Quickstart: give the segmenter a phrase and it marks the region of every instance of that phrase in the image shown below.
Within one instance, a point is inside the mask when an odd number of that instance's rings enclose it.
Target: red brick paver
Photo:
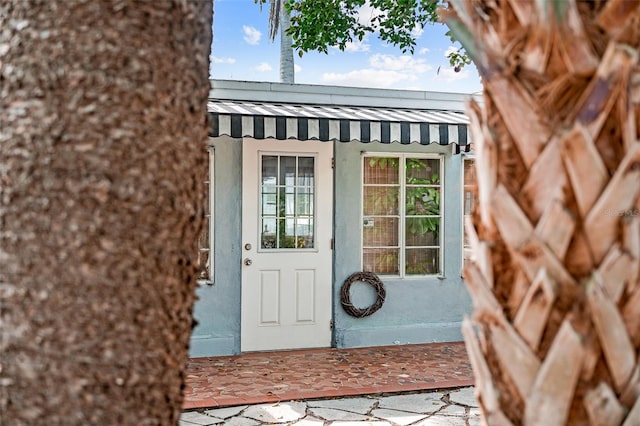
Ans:
[[[344,349],[323,349],[252,353],[234,356],[195,358],[188,360],[184,409],[215,407],[272,402],[283,400],[316,398],[392,392],[413,391],[473,385],[472,372],[463,342],[441,343]]]

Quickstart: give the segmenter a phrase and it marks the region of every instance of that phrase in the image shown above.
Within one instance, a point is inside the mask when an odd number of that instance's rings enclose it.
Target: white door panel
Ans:
[[[331,161],[333,150],[332,144],[328,142],[255,140],[246,138],[243,143],[243,186],[242,233],[243,241],[242,292],[241,351],[252,351],[321,347],[330,347],[330,339],[332,259],[331,255],[333,180]]]

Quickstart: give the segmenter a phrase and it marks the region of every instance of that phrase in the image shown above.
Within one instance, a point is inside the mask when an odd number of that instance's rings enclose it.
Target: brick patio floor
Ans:
[[[251,353],[234,356],[195,358],[188,360],[184,409],[217,407],[303,399],[436,389],[469,386],[473,384],[472,372],[463,342],[441,343],[345,349],[322,349]]]

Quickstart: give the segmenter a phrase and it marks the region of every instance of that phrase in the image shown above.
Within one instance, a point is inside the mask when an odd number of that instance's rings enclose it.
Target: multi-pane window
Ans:
[[[309,156],[283,155],[262,155],[261,160],[261,202],[260,219],[261,249],[307,249],[314,248],[315,241],[314,234],[315,167],[315,157]]]
[[[464,177],[463,192],[464,228],[463,258],[464,258],[465,267],[471,258],[471,247],[465,223],[469,220],[476,203],[477,182],[474,158],[466,157],[463,162],[464,167],[463,174]]]
[[[442,266],[441,234],[442,226],[442,205],[441,201],[442,181],[442,167],[440,158],[405,154],[389,156],[363,156],[363,201],[362,206],[363,226],[362,257],[363,269],[382,275],[393,275],[402,277],[441,274]]]
[[[200,270],[199,280],[213,285],[214,260],[213,251],[213,230],[214,224],[213,217],[214,195],[214,187],[213,183],[214,177],[214,150],[211,146],[207,152],[209,168],[207,177],[205,181],[206,195],[204,202],[204,208],[205,222],[203,230],[198,242],[198,263]]]

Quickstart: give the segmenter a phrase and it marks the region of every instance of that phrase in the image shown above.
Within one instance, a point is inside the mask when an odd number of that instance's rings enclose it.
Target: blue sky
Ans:
[[[447,28],[439,23],[422,29],[416,29],[414,34],[419,35],[414,55],[403,54],[399,48],[383,43],[374,35],[370,35],[362,42],[349,45],[346,51],[342,52],[335,48],[330,48],[328,54],[308,52],[301,58],[294,54],[296,69],[296,83],[437,91],[468,93],[480,92],[482,88],[478,74],[473,65],[465,67],[461,72],[455,73],[449,65],[445,52],[453,46],[445,34]],[[279,80],[279,37],[272,44],[268,38],[268,4],[261,9],[251,0],[214,0],[214,15],[211,74],[211,78],[256,81],[269,81],[274,82]],[[372,12],[365,9],[363,14]]]

